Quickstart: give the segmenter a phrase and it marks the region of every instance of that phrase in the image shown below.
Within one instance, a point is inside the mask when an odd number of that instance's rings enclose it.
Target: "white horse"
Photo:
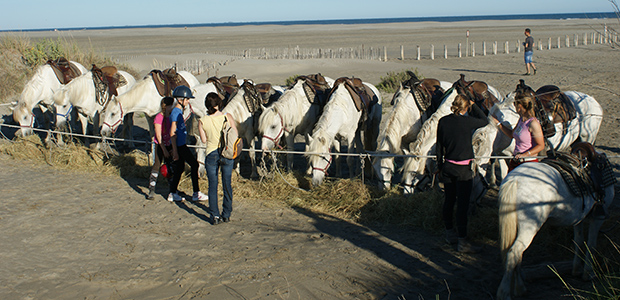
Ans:
[[[600,218],[593,218],[588,214],[594,203],[594,199],[591,195],[583,197],[572,194],[564,180],[558,171],[549,165],[542,163],[524,163],[510,172],[500,186],[499,198],[500,206],[499,210],[500,242],[501,253],[505,270],[504,275],[497,292],[497,299],[503,300],[510,299],[513,294],[517,296],[523,295],[526,291],[520,269],[523,253],[531,243],[536,234],[545,222],[559,226],[574,226],[575,255],[573,262],[573,274],[577,275],[583,271],[583,279],[588,279],[592,274],[592,263],[591,252],[596,247],[597,235],[604,220]],[[603,199],[605,210],[609,207],[614,197],[614,184],[604,187],[605,195]],[[583,245],[584,239],[583,232],[586,221],[590,223],[587,246]],[[587,258],[584,266],[579,256],[585,253]],[[587,220],[581,221],[585,216]]]
[[[45,64],[37,67],[33,76],[25,85],[17,104],[13,109],[13,118],[20,126],[20,134],[23,136],[32,134],[35,120],[33,109],[38,105],[43,113],[45,118],[44,127],[49,130],[53,115],[48,115],[47,111],[52,109],[54,92],[61,88],[62,86],[50,64]],[[86,68],[77,62],[69,61],[81,71],[81,75],[89,71]]]
[[[107,104],[102,113],[103,117],[103,122],[101,128],[101,135],[106,136],[111,136],[118,128],[126,114],[136,112],[143,112],[147,117],[151,139],[154,133],[153,117],[162,110],[160,105],[162,96],[158,92],[153,80],[152,75],[147,75],[144,79],[138,80],[130,90],[121,95],[113,97]],[[177,72],[186,80],[190,88],[199,85],[199,81],[190,73],[186,71]],[[131,129],[129,132],[129,138],[132,139]]]
[[[411,92],[411,88],[401,84],[393,97],[394,106],[388,117],[385,127],[379,134],[377,152],[399,155],[403,153],[402,149],[403,145],[407,146],[415,140],[425,120],[424,114],[420,110]],[[376,156],[373,161],[373,166],[378,178],[380,185],[383,189],[389,189],[394,171],[394,157],[386,156]],[[451,87],[452,83],[440,81],[441,88],[445,91]]]
[[[567,128],[564,134],[562,123],[555,123],[555,130],[556,134],[548,138],[550,145],[557,151],[566,151],[573,143],[578,141],[594,143],[602,121],[603,113],[601,105],[591,96],[575,91],[563,92],[572,102],[576,110],[577,117],[567,123]],[[494,185],[496,178],[493,165],[488,156],[512,156],[515,143],[490,122],[490,124],[477,130],[472,141],[475,153],[477,157],[476,161],[477,169],[480,174],[475,180],[473,196],[483,194],[482,179]],[[491,110],[489,114],[494,116],[506,126],[513,128],[517,124],[519,116],[516,112],[514,102],[515,92],[511,92],[501,103],[497,103]],[[501,178],[507,174],[507,166],[504,160],[500,160]]]
[[[376,149],[376,140],[382,115],[382,103],[380,94],[374,85],[364,82],[363,84],[374,92],[377,102],[370,109],[367,116],[367,126],[362,125],[358,127],[362,112],[357,110],[351,95],[343,83],[339,84],[337,80],[322,114],[313,131],[308,149],[309,162],[312,169],[312,184],[316,186],[321,184],[333,159],[329,150],[333,146],[336,152],[340,152],[340,141],[346,141],[348,146],[348,153],[354,153],[357,145],[359,153],[363,148],[369,150]],[[348,155],[347,162],[351,177],[354,173],[354,158]],[[338,164],[337,164],[337,176],[342,175]],[[364,141],[362,142],[361,131],[364,131]]]
[[[76,78],[58,90],[53,97],[56,110],[56,127],[65,127],[68,115],[73,111],[77,111],[81,124],[83,134],[87,134],[88,119],[92,120],[94,134],[98,134],[100,113],[104,107],[98,103],[96,99],[96,92],[93,80],[92,72],[90,71]],[[117,92],[120,95],[130,90],[136,82],[135,78],[130,74],[124,71],[119,70],[118,73],[125,78],[126,84],[118,88]]]
[[[287,148],[290,152],[294,150],[294,139],[297,134],[305,136],[307,146],[309,143],[309,135],[318,119],[322,109],[319,103],[314,104],[309,101],[304,90],[304,85],[308,85],[307,79],[299,79],[291,88],[284,92],[280,99],[264,110],[259,119],[258,133],[262,133],[261,146],[263,151],[278,147],[282,137],[285,139]],[[293,153],[287,154],[287,166],[288,170],[292,170],[293,164]],[[330,88],[333,86],[334,80],[326,76],[325,79]]]
[[[444,98],[437,110],[429,119],[424,122],[415,141],[409,145],[409,150],[404,150],[407,155],[415,155],[415,157],[407,157],[404,162],[403,169],[403,174],[402,183],[403,181],[404,194],[412,194],[415,188],[421,180],[421,176],[425,174],[426,165],[430,162],[425,156],[434,155],[435,153],[436,133],[439,120],[443,117],[451,113],[450,107],[458,94],[455,87],[445,92]],[[490,85],[487,90],[501,102],[503,98],[499,92]]]

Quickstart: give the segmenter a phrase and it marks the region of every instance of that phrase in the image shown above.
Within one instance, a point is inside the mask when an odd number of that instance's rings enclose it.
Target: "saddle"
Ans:
[[[362,80],[358,78],[341,77],[335,81],[334,86],[329,96],[335,91],[335,87],[343,83],[345,87],[349,92],[353,100],[356,107],[357,111],[362,111],[367,112],[370,108],[370,107],[378,102],[378,96],[370,88],[363,84]]]
[[[616,179],[612,168],[605,154],[596,152],[592,144],[585,142],[577,142],[571,148],[571,153],[549,151],[549,157],[540,161],[555,168],[560,174],[569,187],[572,194],[579,197],[584,197],[592,195],[595,200],[594,206],[602,206],[602,202],[605,197],[605,188],[616,183]],[[591,207],[587,207],[589,212]]]
[[[326,103],[328,99],[331,89],[329,85],[323,76],[319,73],[315,74],[306,75],[298,76],[295,80],[295,82],[302,80],[304,81],[303,88],[307,98],[310,104],[314,104],[323,107]]]
[[[455,82],[453,86],[461,96],[463,96],[470,100],[473,100],[484,112],[487,116],[489,111],[495,103],[498,103],[499,101],[495,96],[488,91],[488,86],[485,82],[479,81],[465,81],[465,74],[460,74],[460,79]]]
[[[170,68],[162,71],[158,70],[154,70],[150,71],[147,75],[151,75],[158,92],[162,97],[168,96],[172,96],[172,91],[178,86],[183,85],[189,87],[189,85],[185,79],[179,74],[178,74],[174,68]]]
[[[440,85],[440,81],[436,79],[428,78],[420,80],[414,72],[408,71],[406,72],[410,77],[410,79],[402,83],[403,87],[409,88],[418,108],[422,112],[426,112],[430,115],[435,112],[438,107],[445,92]]]
[[[547,85],[538,89],[536,92],[537,99],[542,107],[550,116],[554,123],[562,123],[563,127],[563,134],[565,134],[568,129],[568,122],[576,117],[576,110],[572,102],[557,86],[551,85]]]
[[[276,90],[272,88],[272,87],[271,83],[263,83],[259,84],[256,84],[255,87],[257,91],[260,95],[262,100],[262,105],[266,106],[275,101],[280,97],[280,94],[276,92]]]
[[[92,72],[95,89],[96,100],[99,105],[104,106],[110,100],[113,95],[118,97],[118,93],[117,89],[127,84],[126,79],[120,74],[115,66],[105,66],[100,69],[93,63],[91,71]]]
[[[82,73],[79,68],[65,58],[61,57],[54,60],[49,59],[46,63],[50,65],[54,71],[54,72],[60,83],[64,85],[68,83],[73,79],[81,75]]]
[[[218,94],[222,100],[222,108],[228,103],[231,98],[231,95],[235,94],[239,88],[239,86],[236,79],[236,75],[233,74],[232,76],[226,76],[219,78],[214,76],[207,79],[206,83],[213,83],[216,88]]]

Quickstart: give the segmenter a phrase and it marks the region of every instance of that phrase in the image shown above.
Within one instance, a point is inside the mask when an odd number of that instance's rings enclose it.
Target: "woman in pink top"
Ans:
[[[509,164],[509,171],[515,168],[522,163],[532,161],[536,162],[539,160],[535,157],[545,148],[542,129],[538,120],[536,119],[534,109],[534,99],[530,96],[523,94],[517,94],[515,97],[515,108],[520,117],[518,122],[514,129],[507,128],[493,117],[494,122],[503,133],[510,137],[515,139],[515,144],[514,157]]]
[[[153,137],[153,141],[156,145],[156,151],[149,181],[149,192],[146,198],[150,200],[154,200],[155,189],[160,167],[162,162],[170,158],[171,149],[170,130],[170,122],[168,117],[173,106],[174,98],[170,97],[164,97],[161,101],[161,112],[155,116],[154,121],[155,136]]]

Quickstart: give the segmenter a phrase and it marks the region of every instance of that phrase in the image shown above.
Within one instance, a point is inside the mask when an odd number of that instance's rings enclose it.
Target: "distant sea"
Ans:
[[[413,22],[453,22],[466,21],[489,20],[513,20],[518,19],[531,20],[552,19],[556,20],[569,19],[603,19],[610,18],[615,19],[619,16],[614,12],[592,12],[590,13],[569,13],[547,14],[502,15],[466,16],[419,17],[401,18],[350,19],[322,20],[282,21],[250,22],[203,23],[195,24],[172,24],[150,25],[120,26],[92,27],[56,28],[22,30],[18,31],[38,31],[61,30],[90,30],[113,29],[140,28],[155,28],[170,27],[174,28],[193,27],[210,27],[233,26],[260,25],[329,25],[352,24],[371,24],[390,23]]]

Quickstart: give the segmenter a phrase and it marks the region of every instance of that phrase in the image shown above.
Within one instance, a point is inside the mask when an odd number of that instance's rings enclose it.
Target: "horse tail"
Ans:
[[[501,256],[505,265],[506,255],[508,250],[514,243],[516,238],[518,222],[516,209],[517,187],[517,180],[510,180],[501,185],[499,193],[499,222],[500,244]]]

